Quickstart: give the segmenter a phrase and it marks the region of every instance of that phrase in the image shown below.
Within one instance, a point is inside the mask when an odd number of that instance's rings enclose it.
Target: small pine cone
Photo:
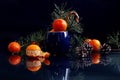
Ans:
[[[83,43],[82,47],[84,47],[87,52],[87,53],[91,53],[93,49],[93,47],[88,43]]]
[[[100,51],[101,52],[106,53],[106,54],[110,52],[111,50],[111,46],[107,45],[109,44],[104,43],[101,48]]]
[[[83,43],[80,47],[76,47],[76,53],[82,57],[86,57],[89,56],[89,55],[92,51],[93,49],[91,45],[87,43]]]

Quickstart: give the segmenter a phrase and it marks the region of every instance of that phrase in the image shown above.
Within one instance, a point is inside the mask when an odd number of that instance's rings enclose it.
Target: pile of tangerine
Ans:
[[[41,62],[43,62],[47,65],[50,65],[50,61],[46,58],[49,58],[50,54],[51,53],[45,52],[43,52],[40,47],[36,44],[31,44],[27,46],[26,51],[26,55],[28,56],[28,60],[26,61],[26,65],[28,70],[33,72],[38,71],[41,67]],[[20,43],[19,43],[15,41],[14,41],[10,43],[9,42],[8,49],[8,50],[13,54],[9,56],[11,57],[8,58],[9,63],[12,65],[18,65],[21,61],[21,56],[19,54],[20,50],[21,52],[21,47]]]

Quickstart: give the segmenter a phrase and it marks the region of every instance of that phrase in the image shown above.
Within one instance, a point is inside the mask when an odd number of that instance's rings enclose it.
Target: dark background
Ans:
[[[32,79],[38,80],[40,76],[37,74],[32,74],[26,70],[26,69],[23,65],[15,67],[10,65],[8,62],[8,59],[7,46],[9,42],[17,39],[21,36],[23,36],[35,31],[37,31],[43,27],[48,27],[49,24],[50,26],[52,21],[51,18],[51,12],[53,11],[54,7],[54,3],[58,4],[59,5],[64,2],[67,2],[68,6],[68,7],[72,8],[78,12],[79,16],[83,18],[81,22],[84,26],[84,30],[83,34],[88,37],[93,38],[97,38],[101,40],[101,41],[105,41],[106,39],[107,34],[111,33],[111,32],[120,30],[120,15],[119,8],[120,6],[118,0],[0,0],[0,79],[4,80],[9,78],[9,80],[20,80],[18,79],[25,80],[34,80]],[[104,68],[99,67],[97,68],[93,68],[93,70],[90,69],[90,73],[86,74],[87,75],[86,80],[88,79],[91,80],[96,79],[114,80],[112,79],[118,80],[120,79],[119,72],[118,70],[114,71],[114,69],[115,68],[107,66],[109,67],[102,67]],[[97,70],[96,73],[95,73],[91,71]],[[115,73],[118,72],[118,75]]]
[[[54,3],[58,5],[62,5],[60,4],[63,3],[67,2],[67,7],[77,11],[80,17],[82,17],[81,23],[84,25],[84,30],[83,34],[88,37],[93,38],[97,38],[103,41],[106,40],[106,35],[114,31],[120,30],[119,28],[120,24],[120,20],[119,4],[118,0],[0,0],[0,39],[3,44],[10,41],[14,40],[23,35],[26,35],[32,32],[38,31],[38,30],[43,27],[47,27],[52,24],[51,15],[52,10],[53,12],[54,7]]]

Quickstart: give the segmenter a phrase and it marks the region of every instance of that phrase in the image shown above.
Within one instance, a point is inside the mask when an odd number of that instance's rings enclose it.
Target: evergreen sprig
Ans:
[[[111,45],[117,47],[115,48],[120,48],[120,44],[119,40],[120,42],[119,36],[120,38],[120,32],[118,31],[114,32],[113,33],[108,35],[107,39],[107,43]]]
[[[64,9],[66,8],[66,4],[62,3],[64,4],[61,4],[61,6],[57,6],[55,3],[55,8],[52,13],[52,19],[54,20],[60,18],[61,18],[67,21],[68,25],[67,31],[69,32],[70,38],[70,42],[72,46],[77,46],[81,45],[82,37],[81,37],[83,30],[83,26],[79,21],[78,23],[75,19],[76,15],[73,14],[69,15],[71,11],[72,12],[73,11],[77,13],[78,14],[75,10],[68,9]],[[69,19],[66,18],[69,17]]]
[[[33,42],[34,42],[39,45],[42,50],[44,51],[46,47],[46,43],[45,40],[46,42],[47,29],[40,29],[39,31],[35,32],[34,32],[30,34],[25,37],[20,37],[18,40],[18,41],[21,45],[21,50],[20,55],[24,56],[25,54],[26,47],[32,43]]]
[[[54,7],[52,14],[51,12],[52,20],[54,20],[59,18],[66,19],[66,15],[68,15],[69,11],[69,9],[65,10],[66,6],[66,4],[61,4],[61,6],[60,7],[55,4],[54,3],[55,9]]]

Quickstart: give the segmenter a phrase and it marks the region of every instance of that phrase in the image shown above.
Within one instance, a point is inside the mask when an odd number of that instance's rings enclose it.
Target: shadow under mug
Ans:
[[[58,31],[60,32],[56,31],[58,32],[48,32],[47,35],[46,44],[47,42],[47,51],[51,53],[52,54],[60,55],[64,55],[64,54],[69,52],[70,41],[69,38],[70,40],[68,33],[68,31]]]

